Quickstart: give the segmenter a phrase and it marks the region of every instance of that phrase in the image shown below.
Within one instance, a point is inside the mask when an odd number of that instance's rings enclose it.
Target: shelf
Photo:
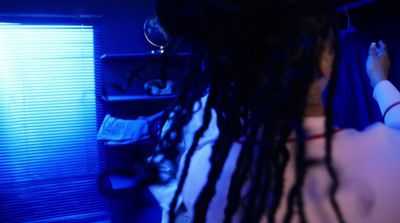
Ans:
[[[154,96],[146,95],[140,95],[122,96],[112,96],[104,97],[103,99],[108,102],[115,102],[134,101],[139,101],[158,100],[162,100],[173,99],[177,97],[179,95],[175,94],[171,94],[173,95],[158,95]]]
[[[111,175],[109,176],[109,180],[111,184],[112,190],[115,190],[128,189],[136,187],[138,184],[138,179],[134,178],[135,177],[130,177],[117,175],[115,174],[116,175]]]
[[[164,56],[164,54],[160,54],[144,53],[133,53],[131,54],[104,54],[99,58],[102,60],[122,59],[128,59],[141,58],[152,57],[159,58]],[[179,52],[181,53],[169,54],[166,56],[173,57],[185,57],[190,56],[190,52]]]

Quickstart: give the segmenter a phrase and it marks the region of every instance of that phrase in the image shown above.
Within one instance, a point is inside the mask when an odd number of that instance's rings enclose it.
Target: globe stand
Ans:
[[[159,47],[161,48],[158,50],[151,50],[151,54],[154,55],[161,55],[165,53],[165,51],[163,47]]]

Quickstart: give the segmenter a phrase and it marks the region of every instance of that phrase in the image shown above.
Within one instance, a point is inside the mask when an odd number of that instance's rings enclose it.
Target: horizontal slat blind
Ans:
[[[74,25],[28,25],[0,23],[0,222],[46,222],[76,220],[84,222],[89,219],[104,220],[107,216],[107,201],[98,193],[96,180],[100,170],[100,156],[97,142],[96,91],[94,31],[92,26]]]

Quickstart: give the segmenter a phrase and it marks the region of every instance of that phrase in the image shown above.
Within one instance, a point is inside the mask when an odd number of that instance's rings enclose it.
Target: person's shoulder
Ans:
[[[375,141],[375,144],[379,142],[379,147],[386,148],[399,148],[399,152],[400,150],[400,128],[395,128],[392,126],[385,125],[385,124],[380,122],[376,122],[376,123],[370,125],[363,130],[359,132],[359,136],[370,140],[367,141]]]
[[[336,152],[337,158],[353,164],[366,162],[366,164],[378,159],[385,159],[394,156],[398,159],[400,165],[400,131],[386,126],[382,123],[377,122],[368,126],[364,130],[349,129],[345,129],[335,135],[333,143]],[[353,158],[357,156],[357,161]]]
[[[349,165],[356,169],[362,170],[368,167],[374,166],[380,168],[384,168],[389,160],[397,160],[398,165],[400,168],[400,131],[386,126],[382,123],[373,123],[363,130],[346,129],[335,135],[334,141],[334,145],[336,157],[334,157],[345,165]]]
[[[345,129],[337,134],[336,133],[335,139],[342,142],[349,143],[353,143],[360,144],[366,143],[371,146],[377,143],[381,144],[383,142],[400,142],[400,129],[390,127],[380,122],[377,122],[367,126],[364,130],[349,129]]]

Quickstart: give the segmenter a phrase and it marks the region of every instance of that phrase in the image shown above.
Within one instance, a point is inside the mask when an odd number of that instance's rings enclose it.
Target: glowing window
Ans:
[[[94,41],[94,31],[92,26],[58,25],[29,25],[0,23],[0,201],[0,222],[20,222],[40,220],[53,221],[84,218],[104,215],[106,203],[97,192],[96,179],[99,172],[99,151],[96,139],[97,130],[96,113]]]

